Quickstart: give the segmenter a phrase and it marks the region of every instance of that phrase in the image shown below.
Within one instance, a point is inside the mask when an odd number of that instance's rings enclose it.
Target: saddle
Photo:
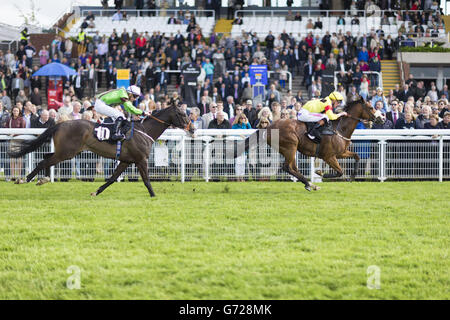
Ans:
[[[111,138],[114,132],[114,123],[96,123],[93,132],[94,137],[101,142],[107,142],[111,144],[117,144],[117,141],[112,140]],[[133,131],[134,126],[132,122],[128,121],[123,121],[120,131],[126,136],[125,140],[130,140],[133,135]]]
[[[335,134],[332,127],[331,121],[328,121],[325,125],[321,126],[318,130],[316,128],[315,135],[315,139],[311,141],[317,144],[319,144],[323,135],[327,135],[331,136]],[[304,122],[307,128],[307,130],[304,135],[306,135],[311,132],[316,124],[316,122]]]

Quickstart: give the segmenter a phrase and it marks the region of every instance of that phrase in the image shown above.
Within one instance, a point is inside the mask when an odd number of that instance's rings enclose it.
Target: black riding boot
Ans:
[[[122,123],[126,120],[122,117],[120,117],[115,120],[113,131],[114,129],[114,133],[111,138],[111,139],[115,141],[122,140],[126,137],[122,134],[120,130],[122,125]]]
[[[307,134],[308,138],[310,138],[313,142],[318,143],[320,143],[321,138],[320,136],[320,132],[319,130],[322,125],[321,126],[320,122],[316,122],[314,126]]]

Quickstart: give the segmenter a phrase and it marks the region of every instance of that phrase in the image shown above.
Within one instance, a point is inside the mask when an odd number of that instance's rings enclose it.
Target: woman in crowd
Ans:
[[[191,107],[190,115],[189,115],[191,122],[197,131],[198,128],[199,129],[203,129],[203,122],[201,118],[200,117],[200,109],[197,107],[193,107],[192,109]]]
[[[26,126],[25,120],[22,116],[20,109],[16,106],[14,106],[11,111],[11,117],[4,122],[4,128],[25,128]],[[13,181],[20,178],[22,172],[22,168],[23,158],[16,158],[18,159],[11,158],[10,161],[11,174],[11,178]]]
[[[270,123],[272,123],[273,119],[273,117],[272,112],[271,112],[269,107],[263,107],[259,113],[258,112],[258,117],[254,124],[255,127],[257,127],[260,121],[260,119],[264,117],[269,119]]]
[[[232,124],[232,129],[252,129],[250,124],[247,118],[244,113],[241,113],[237,116],[236,116]]]
[[[395,125],[395,129],[416,129],[416,123],[414,120],[413,113],[409,111],[407,112],[405,112],[405,117],[403,118],[399,118],[396,123]]]

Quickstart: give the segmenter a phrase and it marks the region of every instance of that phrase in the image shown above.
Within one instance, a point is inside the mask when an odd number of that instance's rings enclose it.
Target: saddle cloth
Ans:
[[[107,142],[111,144],[115,144],[118,142],[111,140],[111,138],[114,133],[113,131],[114,129],[114,123],[96,123],[93,132],[94,137],[98,140],[102,142]],[[128,133],[132,127],[132,124],[128,121],[125,122],[123,122],[120,131],[127,137],[126,140],[127,140],[131,139],[132,135],[132,131],[128,137]]]

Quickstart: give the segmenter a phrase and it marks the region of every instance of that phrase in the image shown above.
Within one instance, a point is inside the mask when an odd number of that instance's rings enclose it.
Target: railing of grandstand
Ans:
[[[302,19],[306,19],[320,17],[322,23],[326,19],[336,18],[341,16],[345,18],[351,18],[355,17],[361,18],[382,18],[386,13],[388,17],[394,12],[387,10],[320,10],[316,9],[312,10],[294,10],[288,9],[272,10],[269,9],[265,10],[235,10],[235,18],[242,14],[245,22],[245,17],[269,16],[272,17],[286,17],[286,15],[290,10],[295,15],[298,11],[302,15]],[[395,11],[395,15],[399,12],[402,14],[407,13],[417,14],[416,13],[422,14],[424,12],[433,12],[430,10],[403,10],[401,11]],[[394,24],[399,25],[408,21],[399,20],[395,17],[390,25]],[[365,25],[367,32],[371,31],[373,27],[369,25],[369,20],[365,19]],[[409,35],[409,33],[402,33],[405,35]],[[414,36],[416,33],[412,33]],[[315,23],[314,19],[312,22]],[[310,29],[308,29],[307,34]],[[450,36],[446,34],[445,36]]]
[[[134,9],[122,9],[121,12],[126,12],[127,18],[132,17],[149,16],[156,16],[167,17],[168,20],[172,14],[177,18],[180,11],[179,9],[144,9],[140,10]],[[89,11],[96,16],[105,17],[111,17],[118,11],[114,9],[90,9],[88,10],[81,10],[81,17],[86,17]],[[215,18],[215,10],[198,10],[194,9],[194,10],[189,9],[189,12],[195,15],[195,17],[211,17]]]
[[[7,47],[7,50],[11,50],[11,52],[16,52],[18,48],[18,41],[13,40],[11,41],[0,41],[0,48],[1,50],[5,50]]]
[[[244,9],[242,10],[236,10],[234,14],[236,18],[241,15],[245,17],[252,16],[254,17],[259,16],[269,16],[273,17],[277,16],[281,16],[285,17],[287,12],[291,11],[294,15],[299,11],[303,18],[308,17],[336,17],[341,15],[345,18],[358,17],[383,17],[385,14],[390,15],[394,12],[391,10],[324,10],[316,9],[306,10],[286,9],[270,10],[272,9],[252,10]],[[434,12],[431,10],[396,10],[394,13],[396,14],[400,12],[402,14],[407,13],[417,13],[421,14],[424,12]],[[398,21],[398,23],[402,23],[404,21]]]
[[[281,170],[284,158],[264,143],[254,147],[246,154],[234,159],[234,150],[239,147],[238,142],[251,135],[256,130],[218,130],[214,129],[198,130],[193,138],[180,129],[168,129],[153,146],[149,160],[149,173],[152,180],[193,180],[216,181],[228,179],[242,178],[256,180],[288,180],[293,179]],[[355,130],[350,148],[360,156],[358,179],[385,181],[389,179],[436,179],[440,181],[450,178],[450,130]],[[37,135],[42,133],[45,129],[0,129],[0,179],[27,175],[43,158],[45,153],[54,152],[53,143],[49,143],[20,159],[10,159],[7,154],[11,144],[15,144],[17,140],[32,139]],[[57,165],[50,171],[51,179],[69,179],[73,178],[88,179],[109,177],[114,167],[114,160],[104,159],[90,152],[85,151],[73,159]],[[319,178],[314,173],[316,169],[324,165],[320,161],[317,165],[314,158],[309,158],[297,153],[297,164],[303,174],[315,182]],[[339,161],[347,177],[353,170],[354,159],[343,159]],[[138,177],[138,170],[133,166],[126,173],[129,179]],[[18,172],[13,172],[14,168],[19,168]]]
[[[381,72],[371,71],[366,71],[362,73],[365,74],[367,74],[370,81],[370,88],[372,89],[378,87],[379,87],[383,88],[382,75],[382,73]],[[339,71],[335,71],[334,74],[334,84],[336,91],[338,88],[338,81],[337,76],[339,73]],[[377,79],[377,80],[374,84],[373,77],[370,76],[372,75],[376,75]]]

